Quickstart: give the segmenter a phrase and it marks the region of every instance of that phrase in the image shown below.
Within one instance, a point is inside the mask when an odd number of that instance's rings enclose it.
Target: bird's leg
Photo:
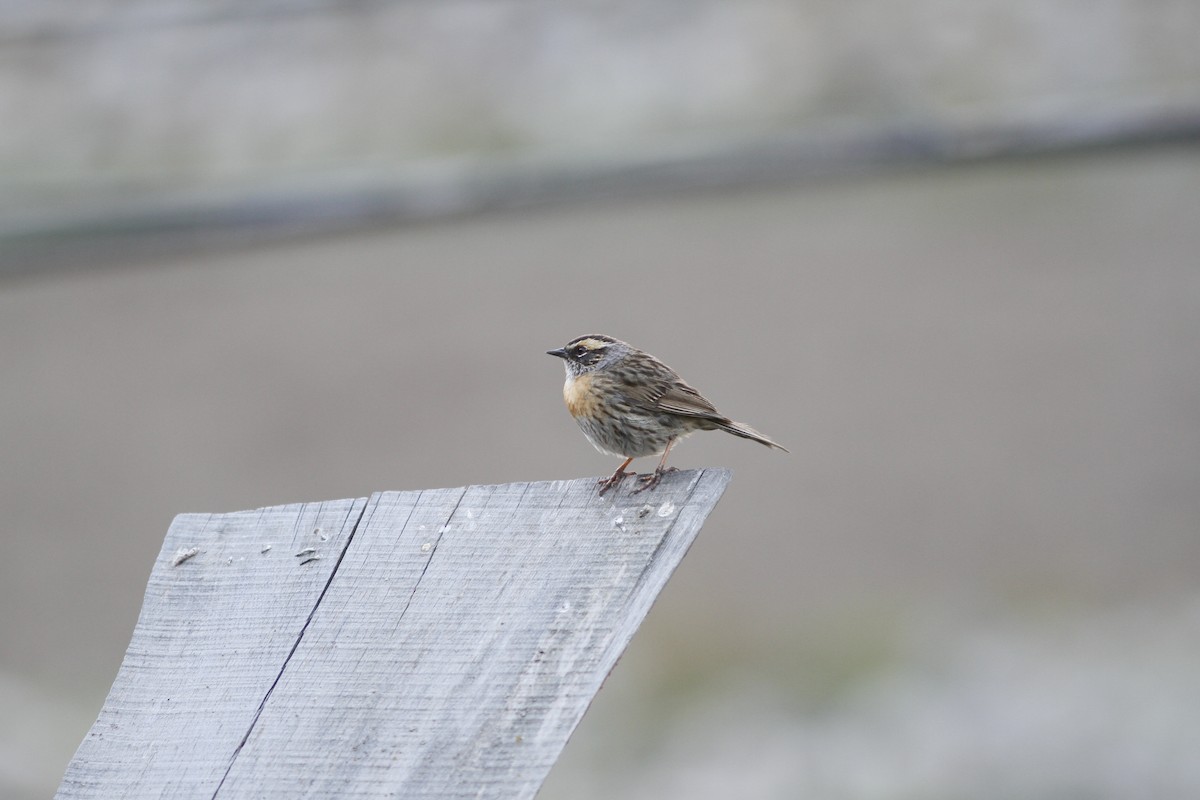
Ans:
[[[632,491],[631,494],[635,494],[655,488],[661,481],[662,477],[669,472],[678,471],[673,467],[665,467],[665,463],[670,450],[676,439],[671,439],[668,443],[657,467],[653,473],[643,475],[639,477],[640,486]]]
[[[634,460],[632,456],[625,460],[609,478],[601,479],[598,483],[600,488],[599,495],[603,496],[606,492],[620,484],[625,477],[629,474],[624,471],[627,466]]]

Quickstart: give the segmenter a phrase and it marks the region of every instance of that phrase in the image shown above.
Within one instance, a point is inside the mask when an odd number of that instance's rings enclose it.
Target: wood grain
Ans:
[[[129,650],[104,708],[67,770],[58,798],[253,798],[348,797],[526,798],[534,796],[584,712],[730,480],[728,470],[671,473],[655,491],[637,496],[624,489],[600,499],[593,479],[376,494],[369,498],[220,515],[182,515],[173,522],[155,566]],[[199,552],[175,564],[176,557],[194,548]]]

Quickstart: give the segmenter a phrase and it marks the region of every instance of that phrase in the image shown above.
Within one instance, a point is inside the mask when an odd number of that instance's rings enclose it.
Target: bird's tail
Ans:
[[[730,420],[718,421],[717,425],[720,429],[737,436],[755,441],[769,447],[779,449],[785,452],[790,452],[784,447],[746,424]]]

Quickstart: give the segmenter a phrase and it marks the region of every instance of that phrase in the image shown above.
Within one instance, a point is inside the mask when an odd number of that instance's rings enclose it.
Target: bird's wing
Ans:
[[[681,380],[660,382],[642,387],[636,394],[636,400],[650,408],[685,416],[718,420],[725,419],[708,400],[692,387]]]
[[[666,392],[658,399],[657,404],[661,409],[682,415],[718,419],[724,419],[715,407],[695,389],[686,383],[679,382],[670,385]]]

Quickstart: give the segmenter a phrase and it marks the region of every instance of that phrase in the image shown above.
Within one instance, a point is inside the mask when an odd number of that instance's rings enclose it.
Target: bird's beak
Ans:
[[[566,359],[568,355],[565,349],[560,348],[556,349],[547,351],[546,350],[547,354],[561,358]]]

